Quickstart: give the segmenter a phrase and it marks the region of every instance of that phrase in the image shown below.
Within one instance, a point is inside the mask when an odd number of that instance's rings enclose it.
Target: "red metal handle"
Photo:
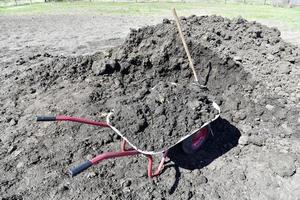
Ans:
[[[37,121],[69,121],[81,123],[97,126],[104,127],[109,127],[109,125],[105,122],[100,122],[87,119],[84,118],[74,117],[60,115],[55,117],[53,116],[39,116],[37,117]]]

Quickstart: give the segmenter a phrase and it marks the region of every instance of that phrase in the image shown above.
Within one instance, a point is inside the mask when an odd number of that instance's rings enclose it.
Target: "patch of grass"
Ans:
[[[300,30],[300,7],[296,8],[280,8],[267,5],[254,5],[230,3],[226,4],[222,1],[216,3],[204,2],[190,3],[150,2],[146,3],[124,2],[85,2],[79,1],[77,2],[62,2],[40,3],[35,3],[31,5],[25,5],[5,7],[0,7],[0,15],[22,15],[57,14],[90,14],[113,15],[162,15],[171,16],[171,8],[175,7],[180,15],[203,14],[215,14],[231,18],[241,16],[249,20],[266,20],[280,23],[286,25],[295,30]]]

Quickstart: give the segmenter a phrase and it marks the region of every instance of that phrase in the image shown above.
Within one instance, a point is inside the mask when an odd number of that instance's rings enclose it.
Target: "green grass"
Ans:
[[[300,7],[296,8],[280,8],[267,5],[260,5],[236,4],[232,3],[228,4],[224,4],[222,0],[218,3],[211,3],[207,2],[197,3],[171,3],[165,2],[159,3],[155,2],[143,3],[126,2],[122,3],[106,2],[79,2],[35,3],[31,5],[25,5],[5,7],[0,7],[0,15],[29,15],[52,14],[73,14],[71,13],[88,14],[117,15],[165,15],[169,17],[171,8],[175,7],[180,15],[201,14],[216,14],[231,18],[241,16],[249,20],[265,20],[277,23],[277,22],[285,25],[294,30],[300,30]]]

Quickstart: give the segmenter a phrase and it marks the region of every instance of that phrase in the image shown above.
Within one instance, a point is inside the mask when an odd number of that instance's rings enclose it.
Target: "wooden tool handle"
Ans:
[[[196,73],[192,60],[189,50],[184,37],[181,27],[178,16],[176,12],[175,8],[173,8],[172,11],[174,18],[176,22],[179,33],[181,39],[186,53],[189,61],[189,65],[193,72],[194,76],[196,82],[198,82],[197,74]]]

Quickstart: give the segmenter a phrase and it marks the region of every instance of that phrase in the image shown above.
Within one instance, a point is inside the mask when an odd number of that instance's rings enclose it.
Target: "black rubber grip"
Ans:
[[[56,117],[52,116],[37,116],[37,121],[56,121]]]
[[[93,165],[91,161],[87,160],[89,161],[86,161],[80,165],[76,167],[69,170],[69,173],[71,177],[73,177],[85,170],[92,166]]]

